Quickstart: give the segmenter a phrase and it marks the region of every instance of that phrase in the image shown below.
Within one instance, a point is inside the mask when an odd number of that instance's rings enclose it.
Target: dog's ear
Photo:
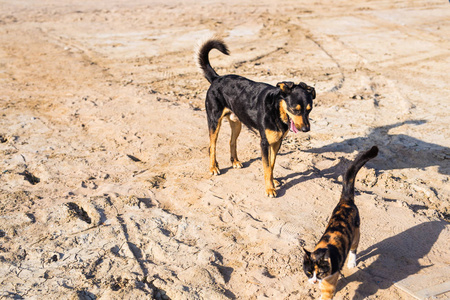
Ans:
[[[316,92],[314,87],[309,86],[305,83],[300,81],[299,86],[304,89],[309,93],[311,94],[313,100],[314,99],[316,98]]]
[[[310,87],[310,85],[307,90],[308,90],[309,94],[310,92],[313,100],[314,99],[316,98],[316,92],[314,87]]]
[[[289,94],[292,90],[293,86],[294,88],[294,83],[292,82],[284,82],[286,81],[277,83],[277,87],[279,87],[283,93]]]

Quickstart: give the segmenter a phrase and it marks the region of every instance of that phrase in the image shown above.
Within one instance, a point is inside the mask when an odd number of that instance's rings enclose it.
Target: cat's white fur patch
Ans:
[[[347,267],[350,269],[356,267],[356,252],[355,254],[352,250],[351,252],[350,250],[348,258]]]
[[[308,279],[309,283],[314,284],[316,284],[318,282],[320,283],[321,280],[318,280],[316,274],[316,272],[314,272],[313,277]]]

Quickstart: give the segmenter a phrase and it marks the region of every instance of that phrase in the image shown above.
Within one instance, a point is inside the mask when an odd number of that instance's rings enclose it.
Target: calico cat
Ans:
[[[312,253],[303,248],[305,253],[304,257],[303,266],[304,271],[311,283],[320,283],[321,295],[321,299],[332,299],[334,295],[340,271],[344,264],[345,260],[349,255],[347,264],[348,268],[352,268],[356,266],[356,253],[360,236],[360,219],[358,210],[354,202],[354,186],[356,174],[367,161],[377,156],[378,152],[378,148],[374,145],[371,149],[358,156],[345,173],[343,181],[343,188],[340,200],[338,204],[334,209],[329,222],[323,235]]]

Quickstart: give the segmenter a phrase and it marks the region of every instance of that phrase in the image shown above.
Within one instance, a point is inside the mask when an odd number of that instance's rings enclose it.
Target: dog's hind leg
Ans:
[[[210,167],[210,173],[213,175],[219,175],[220,173],[219,167],[218,163],[216,159],[216,146],[219,130],[220,132],[221,123],[222,119],[220,118],[217,123],[215,127],[216,128],[209,128],[210,145],[209,147]]]
[[[213,175],[219,175],[220,171],[218,163],[216,159],[216,146],[217,140],[221,125],[223,117],[231,112],[228,108],[217,109],[217,107],[212,108],[208,106],[208,102],[206,102],[206,108],[208,115],[208,122],[210,142],[209,150],[210,164],[210,173]]]
[[[230,158],[233,168],[237,169],[243,167],[242,163],[239,160],[237,154],[237,139],[241,131],[242,126],[241,123],[237,117],[233,114],[227,116],[231,129],[230,150]]]

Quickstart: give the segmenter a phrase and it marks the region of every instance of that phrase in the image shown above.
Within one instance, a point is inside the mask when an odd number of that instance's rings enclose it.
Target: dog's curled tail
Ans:
[[[378,152],[378,147],[374,145],[371,149],[365,152],[358,156],[345,173],[343,181],[343,189],[341,199],[344,200],[348,200],[353,201],[354,197],[354,191],[355,179],[358,172],[365,163],[371,159],[377,156]]]
[[[210,39],[205,42],[202,45],[199,49],[198,54],[198,62],[200,67],[209,83],[211,83],[219,76],[211,66],[209,60],[209,53],[212,49],[216,49],[224,54],[229,55],[229,51],[227,47],[223,41],[219,39]]]

